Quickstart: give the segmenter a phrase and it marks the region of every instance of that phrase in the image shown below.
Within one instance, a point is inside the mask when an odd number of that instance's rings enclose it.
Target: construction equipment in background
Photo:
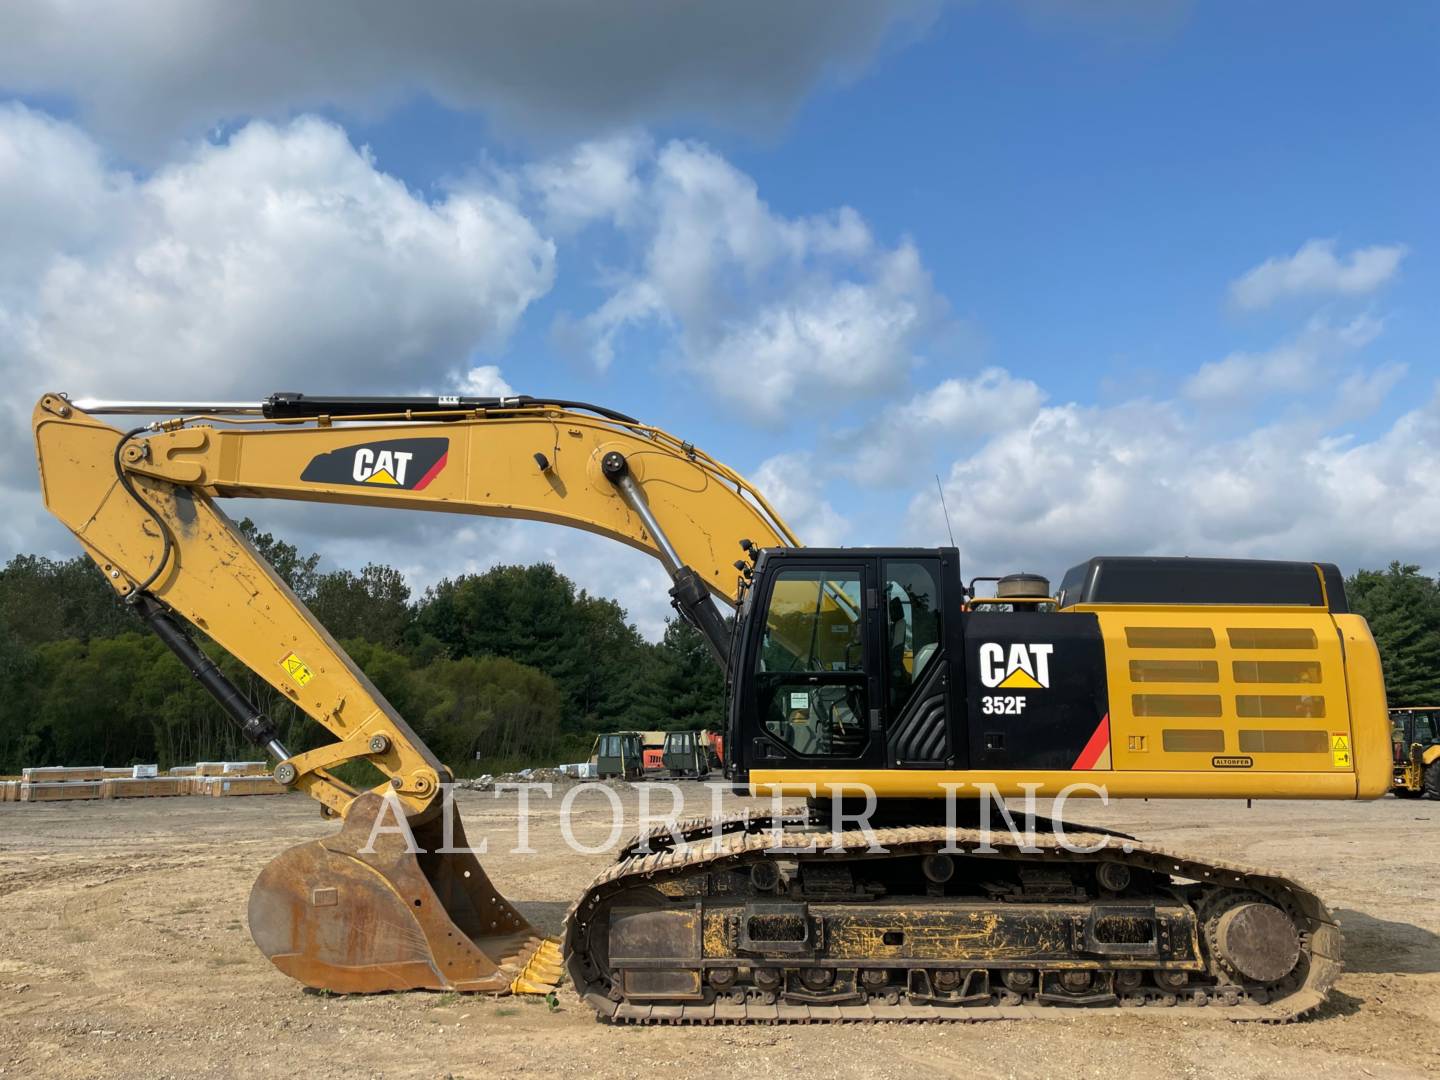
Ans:
[[[711,771],[718,771],[723,769],[724,755],[724,738],[722,733],[703,728],[700,734],[706,753],[708,766]]]
[[[662,755],[663,775],[668,778],[679,779],[700,779],[709,774],[709,757],[708,748],[697,731],[672,731],[665,734]]]
[[[663,750],[666,736],[665,732],[657,730],[644,730],[637,733],[640,737],[642,746],[642,759],[645,775],[649,776],[657,774],[663,770]]]
[[[600,734],[597,738],[592,758],[595,764],[594,777],[601,780],[618,779],[633,781],[642,779],[645,773],[644,758],[644,747],[641,733],[633,731]]]
[[[1393,791],[1400,797],[1423,797],[1440,800],[1440,707],[1424,706],[1390,709],[1394,761]]]
[[[1216,1005],[1234,1019],[1289,1020],[1318,1008],[1339,971],[1339,931],[1321,900],[1278,873],[1162,852],[1133,840],[1079,851],[1046,823],[1033,843],[972,827],[986,799],[1104,789],[1110,797],[1370,799],[1390,788],[1392,754],[1378,652],[1364,619],[1349,612],[1339,571],[1326,563],[1154,558],[1095,558],[1067,573],[1055,597],[1021,603],[1041,582],[1010,588],[996,611],[965,589],[955,548],[804,548],[757,489],[688,442],[604,407],[529,398],[321,398],[281,393],[259,403],[80,402],[48,393],[32,415],[43,495],[121,596],[181,659],[249,739],[276,758],[275,777],[344,820],[339,834],[287,850],[264,869],[249,899],[251,936],[278,968],[307,985],[345,992],[416,988],[545,993],[560,978],[560,955],[490,883],[440,796],[451,775],[219,509],[223,498],[272,498],[532,519],[582,528],[654,555],[671,577],[670,597],[727,675],[724,775],[744,794],[811,797],[811,820],[696,823],[682,840],[720,834],[720,843],[678,851],[665,831],[640,837],[582,893],[565,921],[565,967],[582,997],[605,1020],[645,1022],[962,1019],[1030,1015],[1034,1006]],[[336,736],[330,744],[292,755],[259,711],[189,636],[188,621]],[[873,834],[831,822],[862,789],[878,797]],[[335,765],[366,760],[386,781],[365,793],[338,779]],[[96,419],[100,412],[168,417],[124,433]],[[1071,844],[1117,839],[1069,826]],[[411,836],[374,827],[402,816]]]

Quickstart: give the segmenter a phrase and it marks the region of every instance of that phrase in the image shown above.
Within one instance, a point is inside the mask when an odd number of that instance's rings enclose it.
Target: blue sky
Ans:
[[[676,431],[758,479],[811,542],[943,543],[933,477],[942,477],[961,549],[973,572],[1059,571],[1093,553],[1168,552],[1336,559],[1348,569],[1401,558],[1440,568],[1412,522],[1433,517],[1440,431],[1435,352],[1440,14],[1429,5],[914,2],[667,9],[635,0],[630,21],[570,3],[558,30],[519,5],[438,5],[424,28],[368,0],[295,24],[279,5],[136,4],[127,20],[70,25],[59,4],[25,0],[2,16],[0,44],[0,226],[17,238],[0,257],[0,358],[19,418],[54,377],[75,391],[167,397],[167,387],[254,397],[282,388],[326,392],[441,390],[472,371],[477,384],[604,402]],[[419,581],[537,553],[624,603],[651,634],[665,612],[654,568],[534,526],[416,524],[265,508],[258,516],[337,562],[396,561]],[[69,551],[65,537],[37,515],[33,480],[11,477],[0,550]],[[416,560],[417,533],[455,538],[451,562]]]

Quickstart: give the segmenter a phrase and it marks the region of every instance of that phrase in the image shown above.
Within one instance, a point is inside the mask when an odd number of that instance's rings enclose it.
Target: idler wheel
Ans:
[[[1299,958],[1301,947],[1300,938],[1290,918],[1279,908],[1264,902],[1246,902],[1229,909],[1220,916],[1215,932],[1216,948],[1222,958],[1247,980],[1266,983],[1281,979],[1293,970]]]

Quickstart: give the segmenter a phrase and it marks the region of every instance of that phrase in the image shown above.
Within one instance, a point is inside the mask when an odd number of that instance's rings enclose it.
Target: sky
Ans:
[[[1440,8],[1427,4],[1187,3],[1170,0],[808,0],[678,4],[665,0],[437,0],[421,9],[380,0],[232,3],[218,0],[119,0],[84,11],[60,0],[10,0],[0,12],[0,379],[0,561],[22,551],[69,557],[78,547],[40,505],[27,419],[38,395],[259,399],[271,393],[524,393],[598,402],[677,433],[753,479],[810,545],[959,545],[966,576],[1027,569],[1052,576],[1095,554],[1231,555],[1337,561],[1346,572],[1403,559],[1436,573],[1440,478],[1440,143]],[[552,561],[588,591],[617,598],[648,637],[664,628],[667,580],[647,556],[559,526],[250,501],[230,508],[337,566],[399,565],[416,587],[504,562]]]

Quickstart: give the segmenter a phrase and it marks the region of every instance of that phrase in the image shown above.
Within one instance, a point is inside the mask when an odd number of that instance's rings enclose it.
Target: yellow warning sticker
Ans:
[[[1330,748],[1333,766],[1337,768],[1351,768],[1351,759],[1350,736],[1345,733],[1331,733]]]
[[[292,652],[281,661],[281,665],[300,687],[304,687],[313,677],[313,672],[297,655]]]

